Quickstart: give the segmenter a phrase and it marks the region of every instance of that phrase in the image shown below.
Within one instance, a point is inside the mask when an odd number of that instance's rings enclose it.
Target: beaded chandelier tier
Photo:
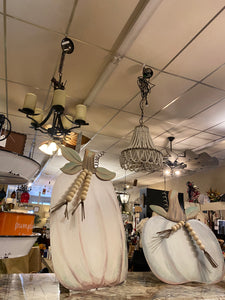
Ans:
[[[144,171],[151,173],[160,169],[163,167],[163,156],[161,152],[155,148],[155,147],[149,132],[149,128],[143,124],[144,110],[144,105],[148,105],[147,97],[151,89],[150,78],[152,77],[153,73],[152,69],[148,68],[143,68],[143,76],[138,76],[137,83],[141,92],[141,99],[140,104],[141,116],[139,122],[139,126],[134,127],[134,132],[130,143],[130,147],[122,151],[120,157],[120,164],[123,169],[137,172]]]

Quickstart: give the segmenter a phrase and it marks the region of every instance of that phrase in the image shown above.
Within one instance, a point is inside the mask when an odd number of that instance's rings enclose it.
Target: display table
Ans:
[[[125,283],[118,286],[83,292],[73,292],[69,294],[61,294],[59,297],[59,284],[53,273],[43,274],[4,274],[0,275],[0,299],[8,300],[9,299],[17,300],[22,299],[46,299],[50,300],[61,299],[72,299],[76,300],[91,299],[143,299],[166,300],[176,299],[191,300],[195,299],[220,300],[225,299],[225,282],[224,280],[217,284],[207,285],[195,283],[191,283],[180,285],[169,285],[161,282],[150,272],[129,272],[127,280]]]

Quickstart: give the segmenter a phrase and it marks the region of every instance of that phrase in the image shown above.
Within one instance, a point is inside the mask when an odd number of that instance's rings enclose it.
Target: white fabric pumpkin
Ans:
[[[174,284],[179,284],[192,281],[206,283],[214,283],[222,280],[224,273],[224,258],[219,244],[215,236],[209,227],[201,222],[193,219],[198,213],[198,208],[194,207],[190,207],[183,211],[179,204],[177,191],[171,191],[169,194],[169,207],[167,212],[161,207],[153,205],[149,206],[154,211],[161,216],[155,216],[149,219],[144,226],[142,240],[144,254],[152,272],[161,280],[167,283]]]
[[[76,290],[84,290],[107,286],[111,286],[121,283],[126,279],[127,271],[127,251],[125,241],[125,234],[120,212],[117,198],[111,182],[99,180],[96,175],[92,175],[91,180],[86,198],[84,202],[85,220],[81,221],[81,205],[79,205],[74,214],[70,215],[74,207],[72,202],[68,202],[68,207],[69,219],[64,216],[65,205],[53,212],[50,219],[51,233],[51,244],[53,263],[55,274],[62,285],[69,289]],[[51,207],[53,207],[63,199],[68,192],[77,175],[73,175],[61,174],[56,181],[52,192]]]
[[[149,219],[144,228],[142,240],[144,254],[152,272],[161,280],[167,283],[174,284],[179,284],[192,281],[206,283],[214,283],[222,280],[224,273],[224,259],[218,242],[215,236],[208,226],[197,220],[188,220],[191,226],[205,246],[207,250],[219,266],[217,268],[213,268],[205,256],[203,251],[201,251],[184,227],[171,234],[168,238],[163,238],[158,235],[157,232],[170,228],[177,223],[168,220],[160,216],[156,216]]]

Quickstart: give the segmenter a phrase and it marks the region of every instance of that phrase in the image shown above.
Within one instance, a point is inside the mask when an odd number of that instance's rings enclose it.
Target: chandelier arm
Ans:
[[[52,106],[49,112],[45,118],[41,123],[39,123],[34,119],[29,115],[31,114],[26,114],[26,117],[30,119],[34,122],[36,128],[37,127],[41,127],[47,122],[51,115],[54,110],[54,106],[53,108]],[[40,114],[35,114],[38,115]]]

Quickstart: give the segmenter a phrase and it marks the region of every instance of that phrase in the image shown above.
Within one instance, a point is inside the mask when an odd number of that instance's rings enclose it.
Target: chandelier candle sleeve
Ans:
[[[66,96],[65,90],[60,89],[56,89],[54,92],[54,94],[52,102],[52,106],[60,105],[61,106],[64,108],[65,108],[65,104]]]
[[[81,120],[85,121],[86,119],[86,113],[87,109],[85,105],[79,104],[77,105],[76,106],[76,120]]]
[[[36,95],[32,93],[27,93],[25,97],[24,102],[23,109],[28,109],[34,112],[37,100],[37,95]]]

